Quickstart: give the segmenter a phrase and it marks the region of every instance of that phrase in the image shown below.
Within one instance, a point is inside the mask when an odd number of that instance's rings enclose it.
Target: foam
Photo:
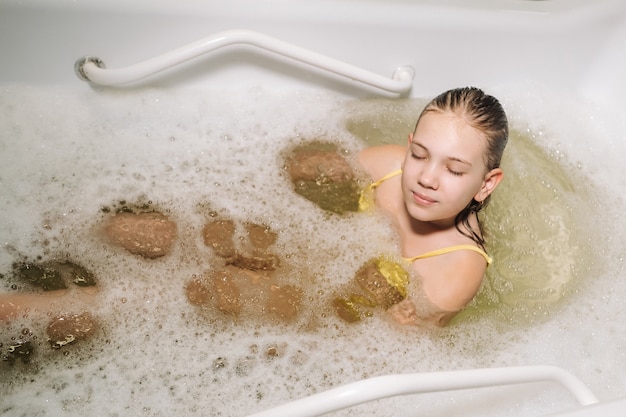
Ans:
[[[36,363],[1,371],[0,390],[7,415],[63,414],[68,415],[245,415],[344,383],[383,374],[536,364],[557,364],[581,377],[601,397],[610,398],[626,392],[617,364],[626,363],[623,347],[606,344],[611,340],[624,340],[624,329],[610,321],[623,302],[624,284],[610,279],[623,268],[620,262],[598,276],[587,275],[567,301],[558,306],[526,311],[542,319],[507,323],[490,316],[434,331],[399,328],[379,313],[354,327],[323,315],[323,303],[367,258],[398,249],[386,223],[374,215],[329,216],[294,194],[282,169],[281,150],[303,140],[323,137],[337,142],[352,155],[363,145],[343,128],[345,116],[367,119],[378,107],[353,108],[354,104],[329,94],[306,92],[271,92],[266,90],[177,92],[168,90],[69,93],[58,90],[6,85],[0,95],[0,150],[9,157],[0,169],[2,194],[14,197],[0,201],[0,223],[4,228],[0,266],[6,272],[16,256],[69,257],[92,269],[99,281],[100,292],[92,310],[105,324],[93,342],[69,346],[63,352],[41,349]],[[200,238],[200,230],[210,213],[268,224],[280,234],[276,247],[289,256],[284,259],[291,271],[310,271],[290,279],[312,283],[305,316],[294,326],[255,320],[237,322],[202,313],[185,300],[184,283],[217,262]],[[528,388],[507,388],[386,400],[341,412],[336,415],[376,415],[486,416],[503,414],[538,415],[574,405],[560,389],[539,384]],[[97,231],[105,214],[99,209],[121,201],[147,201],[173,218],[179,226],[179,238],[172,254],[149,262],[105,243]],[[600,170],[606,160],[587,159],[589,141],[586,129],[555,121],[547,114],[536,120],[519,93],[502,92],[516,128],[547,137],[542,146],[555,152],[557,162],[570,155],[588,170]],[[33,314],[19,324],[42,336],[45,324]],[[570,238],[557,219],[555,225],[564,231],[558,243]],[[609,248],[602,258],[617,261]],[[403,119],[403,108],[389,117]],[[533,107],[547,109],[547,99]]]

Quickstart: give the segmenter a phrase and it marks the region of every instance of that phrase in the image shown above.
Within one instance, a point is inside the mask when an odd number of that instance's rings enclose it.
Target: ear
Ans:
[[[504,176],[503,170],[499,168],[495,168],[488,172],[485,176],[482,184],[480,189],[473,198],[477,201],[481,202],[485,200],[495,189],[502,180]]]
[[[413,133],[409,133],[408,137],[408,141],[407,145],[410,146],[413,140]]]

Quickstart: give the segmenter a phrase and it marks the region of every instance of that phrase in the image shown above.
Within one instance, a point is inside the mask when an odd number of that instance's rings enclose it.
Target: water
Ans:
[[[68,259],[89,267],[98,279],[98,293],[88,300],[89,309],[102,325],[93,339],[52,351],[44,341],[47,318],[34,311],[1,327],[0,341],[4,343],[28,329],[36,338],[36,352],[30,364],[0,364],[1,411],[6,415],[170,415],[178,412],[190,415],[241,416],[342,384],[377,375],[515,365],[554,364],[575,373],[602,399],[626,394],[620,371],[626,362],[624,328],[611,320],[622,308],[624,284],[612,278],[621,274],[620,235],[611,226],[622,202],[610,196],[602,169],[616,163],[610,157],[598,164],[594,158],[603,148],[585,149],[589,133],[586,121],[564,122],[533,114],[524,95],[503,92],[514,132],[503,165],[507,176],[485,216],[495,262],[477,300],[446,329],[429,330],[398,327],[379,312],[354,326],[338,321],[328,308],[329,300],[367,259],[398,248],[386,221],[374,215],[329,215],[293,193],[280,152],[304,140],[325,139],[338,143],[349,159],[366,143],[405,142],[423,100],[355,102],[324,93],[270,91],[265,90],[181,92],[162,90],[75,93],[23,86],[5,86],[0,97],[0,173],[2,248],[0,255],[0,293],[30,290],[10,277],[11,263],[20,260]],[[278,322],[258,309],[236,320],[191,305],[185,297],[185,284],[222,262],[202,243],[201,227],[214,215],[267,225],[278,234],[275,251],[283,255],[274,279],[304,287],[306,301],[297,320],[289,323]],[[574,406],[573,400],[558,387],[535,385],[390,399],[336,413],[340,415],[538,415]],[[178,238],[171,255],[148,261],[109,244],[102,238],[102,224],[121,200],[156,208],[178,223]]]

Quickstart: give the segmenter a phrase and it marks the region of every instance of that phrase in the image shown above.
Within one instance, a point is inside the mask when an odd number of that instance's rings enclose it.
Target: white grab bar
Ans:
[[[221,32],[130,66],[116,69],[105,69],[104,63],[98,58],[87,56],[76,61],[75,70],[80,79],[96,84],[109,86],[135,82],[186,61],[207,53],[230,45],[241,44],[251,45],[265,51],[287,57],[353,80],[396,94],[402,94],[408,92],[412,86],[414,75],[414,69],[409,66],[403,66],[396,69],[391,78],[382,76],[334,59],[271,37],[257,32],[242,30],[231,30]]]
[[[374,400],[402,395],[445,391],[546,381],[557,382],[570,391],[582,405],[597,403],[598,399],[578,378],[560,368],[553,366],[522,366],[518,367],[495,368],[428,373],[391,375],[375,377],[348,384],[319,393],[267,410],[253,414],[247,417],[314,417]]]

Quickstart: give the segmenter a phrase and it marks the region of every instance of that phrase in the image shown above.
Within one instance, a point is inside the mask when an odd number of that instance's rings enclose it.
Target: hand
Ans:
[[[391,316],[395,320],[401,324],[417,324],[417,314],[415,304],[408,298],[406,298],[401,301],[397,303],[390,307],[387,311]]]

